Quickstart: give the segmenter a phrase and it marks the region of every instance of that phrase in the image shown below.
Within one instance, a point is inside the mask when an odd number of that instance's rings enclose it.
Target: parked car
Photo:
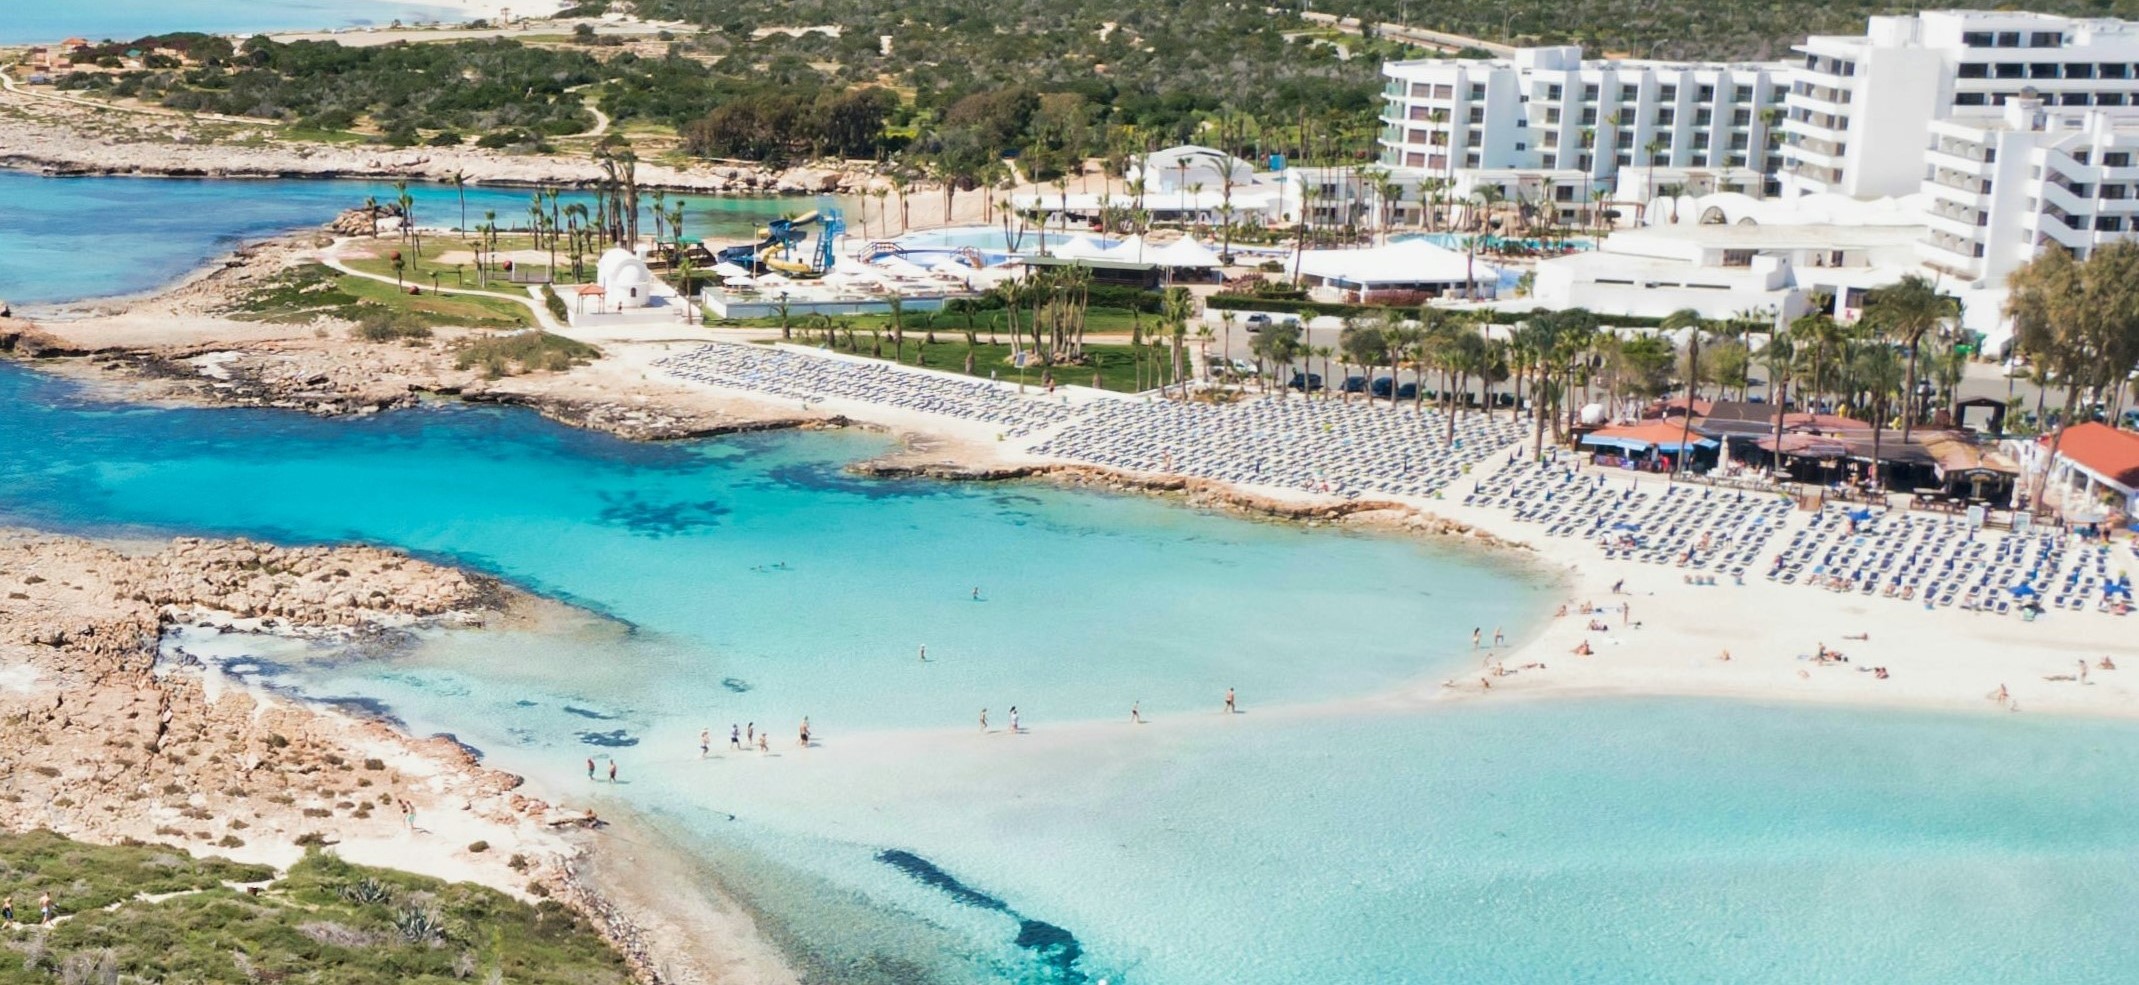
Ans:
[[[1255,333],[1271,326],[1273,321],[1270,315],[1263,313],[1254,313],[1248,315],[1242,322],[1249,333]]]
[[[1323,377],[1319,374],[1302,374],[1296,371],[1288,386],[1293,389],[1305,392],[1316,392],[1322,390],[1324,385]]]
[[[1346,378],[1341,385],[1341,392],[1349,394],[1366,392],[1368,382],[1365,377],[1354,375]]]
[[[1396,389],[1396,398],[1400,400],[1414,400],[1418,398],[1419,388],[1417,382],[1406,382]]]
[[[1234,358],[1232,362],[1232,371],[1241,376],[1255,376],[1258,368],[1254,362],[1246,359]]]
[[[1371,383],[1371,396],[1386,398],[1391,396],[1395,386],[1393,379],[1389,377],[1377,377]]]

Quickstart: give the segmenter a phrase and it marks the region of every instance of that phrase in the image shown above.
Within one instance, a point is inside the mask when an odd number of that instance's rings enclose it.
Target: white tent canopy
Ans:
[[[1192,237],[1186,237],[1176,242],[1155,250],[1146,250],[1146,259],[1163,267],[1182,268],[1215,269],[1222,265],[1216,253]]]
[[[1491,285],[1498,281],[1498,270],[1481,261],[1474,262],[1466,254],[1437,246],[1422,240],[1408,240],[1370,249],[1305,251],[1299,258],[1300,274],[1336,286],[1364,290],[1391,289],[1413,285],[1459,284],[1474,278],[1478,284]]]
[[[1105,256],[1107,251],[1087,236],[1077,236],[1065,242],[1058,244],[1050,244],[1048,252],[1057,258],[1073,260],[1080,259],[1097,259]]]

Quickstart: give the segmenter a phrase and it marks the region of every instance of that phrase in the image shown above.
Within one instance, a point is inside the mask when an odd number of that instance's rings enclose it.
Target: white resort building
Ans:
[[[1476,169],[1536,169],[1573,172],[1596,184],[1609,184],[1626,168],[1638,166],[1740,170],[1771,175],[1781,168],[1775,129],[1788,87],[1789,66],[1781,62],[1693,63],[1644,60],[1584,59],[1577,45],[1519,49],[1508,58],[1415,60],[1385,64],[1382,161],[1386,166],[1446,175]]]
[[[2008,100],[1999,117],[1988,121],[1941,121],[1931,124],[1927,166],[1920,185],[1927,198],[1924,261],[1943,274],[1975,288],[1994,286],[2034,256],[2043,243],[2056,243],[2084,259],[2096,245],[2139,233],[2139,116],[2096,110],[2060,110],[2031,95]]]
[[[1914,193],[1924,176],[1924,158],[1934,121],[1996,121],[2004,104],[2032,88],[2049,106],[2130,111],[2139,105],[2139,24],[2110,19],[2082,19],[2018,12],[1940,11],[1912,15],[1872,17],[1862,36],[1814,36],[1795,48],[1802,56],[1789,97],[1781,185],[1785,195],[1834,192],[1861,198]]]

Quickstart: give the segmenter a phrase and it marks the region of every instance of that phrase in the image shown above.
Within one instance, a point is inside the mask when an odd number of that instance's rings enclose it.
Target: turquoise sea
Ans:
[[[275,647],[231,637],[179,641],[259,682],[395,717],[417,732],[448,731],[563,799],[641,813],[689,849],[825,982],[1323,982],[2122,982],[2139,970],[2139,947],[2124,927],[2139,905],[2139,727],[2110,723],[1633,700],[1454,705],[1407,711],[1371,696],[1470,666],[1469,627],[1503,625],[1519,637],[1553,599],[1538,575],[1428,543],[1234,520],[1155,501],[1025,486],[859,481],[839,466],[884,447],[869,436],[806,433],[640,446],[558,427],[522,411],[447,405],[339,422],[274,411],[154,409],[100,402],[71,384],[0,366],[0,522],[82,532],[241,534],[286,541],[365,539],[471,565],[602,613],[537,632],[435,632],[386,651]],[[697,758],[695,733],[736,720],[772,730],[775,753]],[[627,783],[584,788],[586,757],[617,760]],[[810,715],[821,745],[791,748],[800,716]],[[1247,714],[1215,713],[1226,686],[1239,687]],[[1015,703],[1030,734],[999,731]],[[973,717],[985,705],[998,731],[981,736]],[[1134,700],[1151,724],[1126,724]]]
[[[51,43],[77,36],[90,40],[131,40],[152,34],[185,31],[235,33],[271,30],[385,26],[396,20],[409,24],[431,22],[456,23],[471,19],[468,13],[446,5],[394,0],[91,0],[70,4],[43,4],[11,0],[0,18],[0,44]]]
[[[112,177],[49,178],[0,170],[0,300],[27,305],[132,294],[155,289],[185,275],[243,242],[298,228],[320,226],[344,209],[362,206],[368,198],[391,203],[398,195],[391,182],[346,180],[203,180]],[[689,236],[746,237],[769,219],[810,206],[805,199],[697,196],[682,194],[669,200],[686,202],[685,232]],[[464,191],[468,227],[482,224],[493,210],[501,227],[526,227],[532,189],[470,185]],[[447,185],[413,183],[409,187],[418,221],[426,226],[461,227],[462,195]],[[569,203],[579,196],[564,194],[559,201]]]

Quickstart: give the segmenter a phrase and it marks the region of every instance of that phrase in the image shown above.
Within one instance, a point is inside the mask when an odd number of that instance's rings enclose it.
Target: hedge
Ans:
[[[1327,315],[1339,317],[1372,316],[1400,319],[1416,317],[1417,307],[1334,303],[1261,297],[1250,295],[1220,293],[1206,299],[1205,307],[1212,310],[1254,311],[1284,313],[1308,317]],[[1661,328],[1661,317],[1598,315],[1599,323],[1618,327],[1641,328]],[[1509,319],[1518,320],[1528,315],[1529,311],[1509,310],[1497,313]]]

